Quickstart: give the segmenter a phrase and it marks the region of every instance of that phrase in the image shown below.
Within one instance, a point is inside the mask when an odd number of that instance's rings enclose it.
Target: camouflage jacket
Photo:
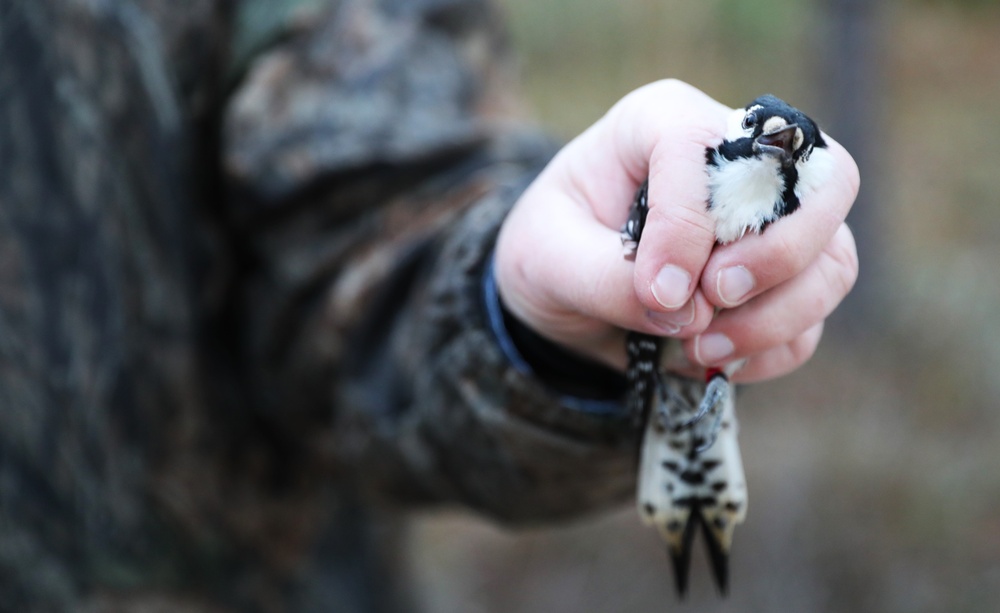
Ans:
[[[627,497],[634,486],[634,430],[611,412],[584,410],[506,357],[484,305],[484,275],[497,229],[506,211],[555,150],[550,142],[516,119],[505,43],[494,8],[484,0],[0,0],[0,611],[375,611],[392,607],[380,578],[386,546],[372,520],[420,504],[457,503],[509,523],[551,521],[608,506]]]

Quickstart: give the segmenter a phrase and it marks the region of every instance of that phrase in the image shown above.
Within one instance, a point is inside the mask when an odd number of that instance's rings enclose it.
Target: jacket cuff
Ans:
[[[626,390],[626,380],[621,373],[569,350],[542,336],[520,321],[504,307],[497,288],[494,270],[494,259],[492,253],[484,269],[482,284],[482,299],[489,327],[500,349],[512,366],[522,374],[535,377],[558,396],[562,406],[588,414],[620,417],[626,414],[623,400]]]

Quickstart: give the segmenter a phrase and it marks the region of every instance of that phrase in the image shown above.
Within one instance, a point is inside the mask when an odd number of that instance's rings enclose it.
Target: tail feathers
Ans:
[[[679,595],[687,593],[693,543],[699,530],[704,536],[712,574],[722,595],[728,591],[729,575],[728,557],[736,526],[744,520],[747,509],[747,491],[737,436],[738,425],[735,418],[731,386],[725,385],[724,377],[717,377],[720,387],[720,397],[710,402],[711,408],[696,420],[691,417],[701,410],[683,399],[679,389],[655,397],[654,410],[649,411],[639,462],[638,505],[643,522],[655,527],[665,542],[672,561],[674,581]]]
[[[728,530],[720,530],[715,520],[709,520],[703,513],[697,513],[701,524],[712,573],[717,587],[721,595],[726,596],[728,592],[729,574],[729,554],[733,531],[732,526],[728,526]]]
[[[689,516],[682,529],[669,532],[665,529],[661,531],[668,544],[668,552],[670,556],[673,571],[675,587],[678,596],[683,599],[686,595],[688,588],[688,583],[690,572],[691,554],[699,515],[696,509]]]
[[[691,560],[695,536],[700,525],[705,543],[710,565],[715,583],[721,595],[726,596],[728,592],[729,580],[729,543],[731,543],[732,529],[720,539],[722,535],[713,522],[704,512],[700,505],[695,503],[683,527],[670,531],[664,528],[661,532],[667,542],[669,555],[671,559],[676,592],[680,598],[684,598],[688,590]]]

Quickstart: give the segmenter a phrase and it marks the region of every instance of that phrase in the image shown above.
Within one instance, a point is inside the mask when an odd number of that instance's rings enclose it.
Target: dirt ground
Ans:
[[[995,611],[1000,593],[1000,243],[1000,9],[981,2],[973,10],[927,1],[891,3],[879,25],[883,57],[878,69],[878,134],[871,135],[875,164],[862,170],[866,206],[877,207],[875,240],[863,246],[862,273],[873,308],[863,322],[851,321],[853,311],[833,319],[817,357],[792,376],[740,391],[741,438],[751,497],[748,519],[736,535],[730,598],[718,599],[710,585],[706,559],[695,559],[692,593],[684,605],[675,605],[666,556],[655,535],[641,526],[632,507],[567,526],[511,532],[460,512],[427,514],[414,523],[410,572],[424,610],[435,613],[461,612],[722,611],[930,612]],[[565,138],[577,133],[632,87],[663,76],[681,77],[734,106],[770,90],[806,109],[818,99],[822,53],[835,53],[816,42],[824,15],[792,0],[737,2],[508,0],[527,95],[540,122]]]

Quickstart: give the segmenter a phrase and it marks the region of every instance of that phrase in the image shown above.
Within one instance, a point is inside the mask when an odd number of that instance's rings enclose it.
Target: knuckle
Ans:
[[[671,100],[687,93],[691,86],[677,79],[669,78],[649,83],[633,90],[628,93],[615,105],[618,109],[626,113],[635,106],[645,106],[649,101],[664,100]]]
[[[855,199],[859,192],[861,184],[860,170],[856,161],[851,154],[838,143],[831,151],[836,161],[835,171],[836,183],[842,186],[850,197],[851,201]]]
[[[714,229],[708,216],[695,209],[685,206],[654,206],[649,211],[649,220],[654,228],[661,228],[660,232],[670,237],[671,245],[675,246],[679,243],[694,246],[701,246],[715,244]]]
[[[839,296],[846,296],[852,289],[857,279],[860,266],[855,243],[852,235],[846,225],[842,225],[832,241],[828,244],[823,253],[828,265],[823,267],[827,285],[837,291]]]
[[[678,79],[674,78],[667,78],[656,81],[651,84],[654,90],[665,96],[675,96],[681,93],[687,93],[690,86]]]
[[[785,375],[799,368],[811,359],[815,354],[823,329],[823,323],[814,326],[790,342],[764,351],[749,357],[747,368],[737,373],[736,379],[743,382],[750,382],[766,380]]]
[[[846,176],[845,178],[852,197],[852,200],[856,198],[860,190],[861,180],[859,167],[853,157],[848,155],[849,162],[846,167]]]
[[[807,249],[803,241],[788,233],[779,233],[776,240],[772,242],[772,252],[767,259],[775,269],[780,271],[781,278],[790,278],[803,270],[809,265]]]
[[[822,333],[823,324],[820,323],[795,339],[787,345],[787,349],[790,361],[796,368],[804,364],[815,355]]]

